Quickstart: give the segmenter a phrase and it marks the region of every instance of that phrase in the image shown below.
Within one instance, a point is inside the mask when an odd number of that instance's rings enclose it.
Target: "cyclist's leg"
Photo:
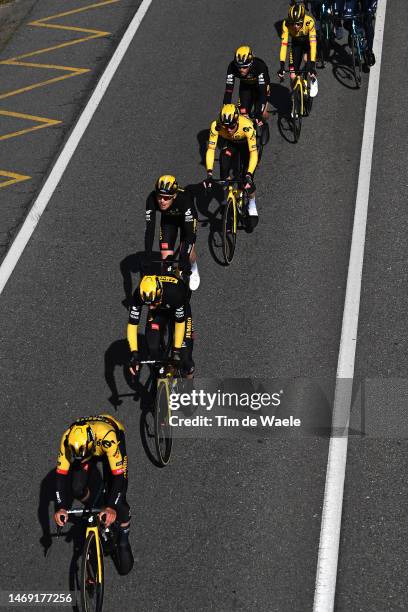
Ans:
[[[296,74],[299,72],[305,52],[308,50],[308,46],[303,43],[292,43],[291,56],[291,62],[289,67],[291,72],[292,86],[293,87],[294,82],[296,78]]]
[[[121,493],[121,498],[116,508],[117,516],[116,520],[118,525],[117,530],[118,572],[122,575],[128,574],[131,570],[134,564],[134,560],[129,538],[131,516],[130,507],[127,501],[126,496],[128,484],[128,460],[126,446],[125,434],[122,430],[119,434],[119,449],[123,460],[123,464],[125,468],[124,477],[124,481]]]
[[[294,83],[296,78],[295,65],[295,61],[296,59],[296,64],[298,64],[298,68],[296,69],[299,69],[301,60],[301,58],[299,62],[298,57],[298,55],[299,45],[294,44],[292,38],[292,44],[289,55],[289,68],[291,83],[291,89],[293,89]]]
[[[220,176],[221,180],[225,180],[229,178],[232,174],[234,166],[234,160],[236,153],[235,149],[232,143],[228,141],[224,141],[221,150],[219,158],[220,170]],[[226,205],[228,189],[226,186],[223,191],[224,195],[222,205]]]
[[[240,110],[241,114],[248,116],[250,114],[253,101],[253,87],[246,84],[240,81],[239,95],[240,105]]]
[[[175,244],[177,239],[179,225],[174,219],[170,219],[164,215],[161,216],[160,235],[160,245],[161,257],[164,261],[167,257],[172,257],[174,253]]]
[[[159,360],[164,358],[162,343],[162,338],[164,334],[165,327],[167,320],[164,313],[157,309],[151,309],[149,311],[146,323],[146,341],[150,357],[155,360]]]
[[[255,119],[264,119],[268,115],[264,115],[264,111],[266,108],[267,101],[264,105],[262,105],[259,93],[259,89],[257,86],[252,88],[251,92],[252,96],[251,103],[251,116]]]
[[[195,219],[192,227],[189,223],[188,230],[188,235],[182,226],[180,237],[180,260],[184,255],[189,257],[191,268],[191,274],[189,282],[190,289],[195,290],[197,289],[200,283],[200,278],[197,263],[196,247],[197,227],[197,219]]]
[[[252,193],[248,194],[248,206],[247,211],[248,215],[246,219],[246,227],[247,231],[251,232],[257,226],[258,222],[258,214],[256,204],[256,192],[255,189]],[[240,160],[241,166],[244,170],[244,174],[248,167],[249,159],[249,151],[247,145],[240,145]]]
[[[93,471],[97,469],[93,461],[89,461],[85,463],[75,464],[72,467],[72,494],[74,498],[85,504],[91,501],[91,497],[90,476]]]

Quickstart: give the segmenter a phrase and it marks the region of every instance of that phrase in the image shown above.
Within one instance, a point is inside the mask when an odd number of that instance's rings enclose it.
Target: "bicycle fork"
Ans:
[[[233,215],[233,233],[236,234],[237,228],[237,190],[235,189],[230,185],[228,189],[228,193],[227,200],[232,203]]]
[[[97,574],[96,579],[99,584],[102,584],[103,580],[102,557],[103,553],[100,540],[99,531],[97,526],[88,526],[86,531],[86,535],[85,542],[91,533],[93,533],[95,538],[97,554],[97,563],[98,565],[97,570]]]

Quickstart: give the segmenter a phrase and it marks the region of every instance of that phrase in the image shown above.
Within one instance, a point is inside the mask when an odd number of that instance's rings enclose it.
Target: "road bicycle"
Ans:
[[[308,70],[299,70],[296,71],[296,76],[292,84],[290,108],[290,124],[293,134],[295,143],[299,141],[302,125],[302,118],[310,115],[313,103],[313,99],[310,94],[311,78],[308,73]],[[295,73],[293,69],[286,70],[291,74]]]
[[[363,29],[361,25],[361,16],[354,15],[349,18],[350,28],[349,43],[351,54],[351,65],[354,79],[357,89],[361,88],[362,76],[362,67],[367,45]]]
[[[244,182],[241,177],[240,179],[236,179],[214,180],[213,182],[218,184],[223,187],[227,187],[226,203],[223,207],[222,222],[222,247],[224,260],[226,265],[231,265],[235,252],[237,237],[237,231],[239,227],[245,227],[247,219],[248,194],[244,187]]]
[[[154,380],[153,387],[154,396],[153,409],[154,437],[158,463],[159,467],[165,467],[169,463],[171,455],[173,443],[171,421],[171,395],[177,392],[179,382],[181,378],[180,362],[170,359],[164,359],[162,360],[144,360],[139,363],[148,365],[152,367]]]
[[[104,509],[92,507],[90,508],[85,507],[82,508],[67,510],[68,516],[86,522],[85,542],[82,555],[80,585],[81,607],[82,612],[102,612],[103,608],[104,590],[104,554],[113,554],[116,549],[116,537],[113,531],[112,527],[107,528],[101,522],[98,517],[99,513]],[[60,536],[62,528],[57,528],[57,535]]]

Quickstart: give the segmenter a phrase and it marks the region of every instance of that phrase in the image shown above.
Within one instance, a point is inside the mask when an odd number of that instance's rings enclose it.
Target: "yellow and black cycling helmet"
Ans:
[[[175,177],[171,175],[161,175],[156,182],[155,190],[157,194],[163,195],[172,196],[176,194],[178,190],[178,184]]]
[[[240,46],[235,53],[235,62],[238,68],[250,67],[253,63],[254,57],[252,50],[249,46]]]
[[[96,439],[95,434],[89,422],[85,420],[85,421],[74,424],[68,433],[66,440],[66,446],[67,444],[72,460],[83,460],[91,457],[95,451],[96,443]]]
[[[143,277],[140,283],[139,290],[140,296],[144,304],[151,304],[160,300],[162,296],[162,283],[157,275],[149,275]]]
[[[302,23],[305,17],[305,8],[303,4],[294,3],[294,4],[290,6],[288,14],[288,22],[292,24],[298,23]]]
[[[232,128],[236,126],[238,122],[239,116],[240,115],[239,110],[237,106],[233,104],[224,104],[219,114],[218,123],[223,126]]]

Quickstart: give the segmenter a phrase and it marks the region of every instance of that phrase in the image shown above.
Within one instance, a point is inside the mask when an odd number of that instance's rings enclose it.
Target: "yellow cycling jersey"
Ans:
[[[206,167],[207,171],[213,170],[215,154],[218,139],[219,135],[227,141],[239,143],[247,141],[249,152],[249,157],[248,172],[253,174],[256,168],[258,161],[258,154],[256,140],[256,134],[252,120],[240,114],[238,121],[237,129],[233,134],[229,134],[227,130],[215,121],[211,124],[209,140],[206,156]]]
[[[123,474],[127,475],[127,456],[122,455],[120,441],[117,435],[124,431],[124,426],[112,416],[107,414],[100,415],[85,417],[74,422],[64,433],[61,440],[57,463],[57,473],[64,475],[68,474],[71,463],[70,451],[66,442],[69,433],[72,427],[79,425],[85,421],[90,424],[95,435],[95,439],[96,446],[92,456],[95,457],[101,457],[106,456],[112,473],[115,476]],[[89,461],[90,456],[83,461]]]
[[[280,61],[285,62],[287,54],[287,50],[289,38],[289,34],[295,43],[305,41],[308,39],[310,44],[310,61],[316,61],[316,47],[317,43],[315,23],[313,18],[307,14],[304,19],[303,24],[300,30],[296,30],[291,24],[287,24],[285,19],[283,22],[282,29],[280,56]]]

